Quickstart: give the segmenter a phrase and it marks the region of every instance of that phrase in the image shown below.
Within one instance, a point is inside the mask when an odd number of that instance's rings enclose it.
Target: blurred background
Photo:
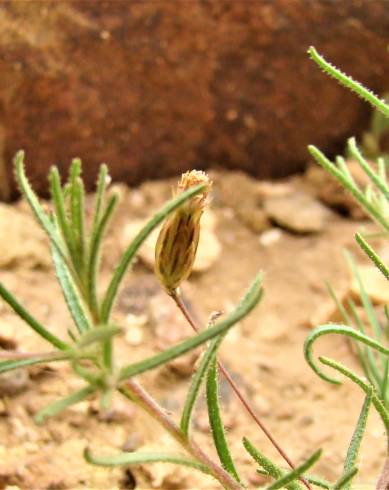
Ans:
[[[36,1],[8,0],[0,3],[0,198],[5,201],[15,196],[11,161],[17,149],[25,149],[28,173],[35,188],[45,194],[47,168],[55,162],[65,177],[72,156],[82,157],[87,184],[92,189],[100,162],[108,163],[114,179],[132,184],[177,174],[187,169],[217,167],[240,169],[258,178],[279,178],[304,169],[308,160],[306,145],[312,143],[331,153],[343,149],[344,139],[368,127],[370,108],[322,74],[306,55],[307,46],[313,45],[329,60],[380,94],[389,89],[388,41],[389,5],[385,0],[259,0],[231,1],[217,0]]]

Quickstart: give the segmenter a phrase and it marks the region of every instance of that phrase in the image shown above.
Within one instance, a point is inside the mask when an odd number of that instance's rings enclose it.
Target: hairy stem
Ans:
[[[255,412],[253,408],[245,397],[236,383],[220,361],[218,361],[218,365],[221,372],[244,407],[251,417],[260,428],[278,452],[291,468],[295,470],[295,466],[291,460],[275,439],[271,432],[264,424]],[[175,303],[182,313],[194,331],[198,332],[199,328],[189,312],[181,296],[177,290],[176,290],[170,294]],[[300,478],[301,482],[305,485],[307,489],[312,490],[311,486],[304,478]]]
[[[194,441],[186,436],[175,423],[147,392],[134,380],[130,379],[125,382],[119,389],[122,394],[134,402],[142,408],[169,432],[172,437],[190,454],[197,460],[209,468],[210,472],[215,479],[220,482],[223,487],[228,490],[242,490],[242,486],[238,483],[220,466],[210,459]]]

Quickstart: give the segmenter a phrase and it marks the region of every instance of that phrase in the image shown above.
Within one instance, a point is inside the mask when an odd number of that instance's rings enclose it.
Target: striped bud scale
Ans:
[[[166,219],[159,234],[155,250],[155,271],[160,281],[166,290],[171,293],[177,289],[182,281],[190,275],[195,258],[199,240],[200,230],[200,220],[204,209],[208,201],[208,196],[211,186],[211,182],[205,172],[193,170],[182,175],[177,190],[178,194],[200,184],[206,184],[204,191],[189,199]]]

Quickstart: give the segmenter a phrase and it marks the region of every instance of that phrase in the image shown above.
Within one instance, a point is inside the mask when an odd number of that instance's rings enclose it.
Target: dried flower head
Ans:
[[[193,197],[186,202],[166,219],[160,231],[155,250],[155,271],[160,281],[168,292],[173,292],[179,287],[180,283],[190,275],[196,255],[200,232],[200,220],[204,209],[208,201],[208,196],[211,186],[211,182],[205,172],[194,170],[183,174],[177,188],[177,193],[181,193],[196,185],[203,184],[207,185],[204,191]]]

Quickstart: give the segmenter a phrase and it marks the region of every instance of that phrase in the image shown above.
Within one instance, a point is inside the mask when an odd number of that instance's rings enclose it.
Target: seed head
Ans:
[[[211,186],[211,182],[208,177],[204,172],[194,170],[183,174],[177,188],[177,194],[182,193],[192,187],[202,184],[206,185],[204,191],[189,199],[166,219],[159,234],[155,250],[155,271],[160,281],[166,290],[171,293],[177,289],[182,281],[190,275],[196,255],[200,233],[200,220],[204,209],[208,201],[208,196]]]

